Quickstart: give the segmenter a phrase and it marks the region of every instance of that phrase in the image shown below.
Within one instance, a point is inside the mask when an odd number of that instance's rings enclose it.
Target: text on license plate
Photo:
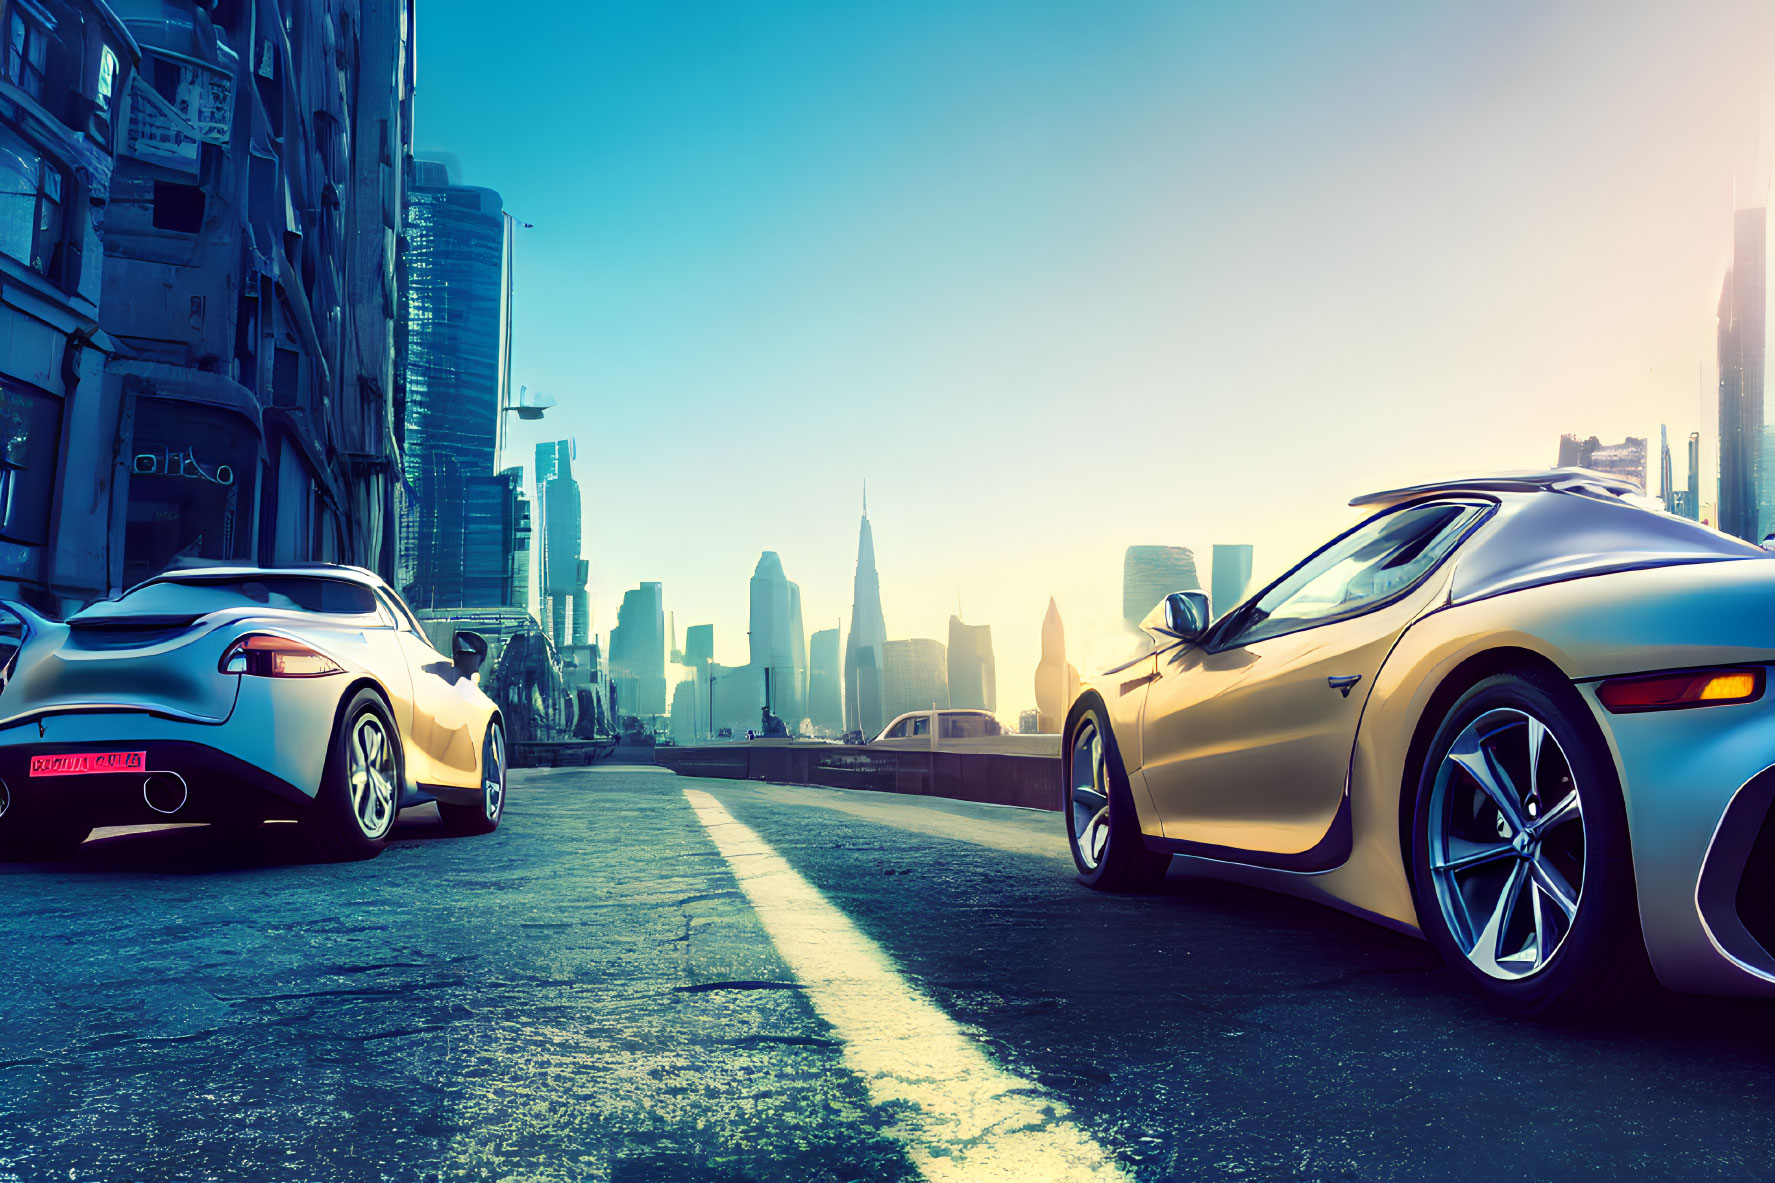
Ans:
[[[67,775],[131,772],[144,770],[146,753],[142,751],[128,752],[82,752],[31,756],[29,775],[33,777]]]

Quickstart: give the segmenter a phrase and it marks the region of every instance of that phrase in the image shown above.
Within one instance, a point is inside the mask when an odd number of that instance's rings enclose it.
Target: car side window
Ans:
[[[378,589],[377,596],[385,611],[393,617],[394,627],[414,634],[425,640],[424,631],[399,598],[391,593]]]
[[[955,739],[981,738],[998,732],[991,717],[977,714],[941,715],[940,739]]]
[[[912,726],[912,737],[927,736],[930,730],[930,721],[929,716],[919,716],[911,720]]]
[[[896,738],[904,738],[906,735],[907,724],[904,719],[889,729],[883,738],[891,739]]]
[[[1218,649],[1247,644],[1363,613],[1415,584],[1440,562],[1484,509],[1471,503],[1438,503],[1408,507],[1374,518],[1330,545],[1241,610]]]

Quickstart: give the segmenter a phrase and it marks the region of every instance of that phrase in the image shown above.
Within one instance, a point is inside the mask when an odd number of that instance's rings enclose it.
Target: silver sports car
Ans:
[[[505,743],[498,708],[476,685],[488,645],[477,633],[456,632],[451,657],[436,652],[406,604],[378,576],[360,568],[315,563],[274,569],[215,567],[170,571],[57,623],[18,601],[0,604],[0,854],[41,859],[71,850],[96,826],[193,821],[246,827],[274,817],[302,821],[325,857],[371,858],[383,849],[399,809],[435,799],[444,822],[458,833],[487,833],[498,827],[505,798]]]
[[[1478,988],[1511,1011],[1552,1015],[1604,1006],[1648,970],[1670,988],[1775,996],[1775,700],[1765,689],[1775,656],[1775,560],[1758,547],[1635,501],[1638,488],[1598,473],[1561,470],[1398,489],[1358,498],[1355,524],[1268,586],[1210,623],[1200,592],[1174,594],[1148,618],[1149,651],[1083,688],[1065,722],[1066,823],[1081,881],[1098,889],[1140,889],[1156,882],[1176,854],[1213,873],[1309,896],[1425,937]]]

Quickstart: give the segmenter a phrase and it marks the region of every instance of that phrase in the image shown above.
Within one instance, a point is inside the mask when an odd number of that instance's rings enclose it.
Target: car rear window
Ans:
[[[194,616],[232,607],[255,605],[275,609],[330,614],[375,614],[376,600],[370,588],[343,580],[303,576],[270,575],[221,579],[159,580],[136,588],[119,599],[95,604],[70,618],[70,624],[147,616]]]

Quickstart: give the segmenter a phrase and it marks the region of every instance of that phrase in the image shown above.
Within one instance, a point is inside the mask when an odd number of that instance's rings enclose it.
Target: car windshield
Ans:
[[[158,580],[138,587],[117,600],[95,603],[69,619],[74,623],[168,615],[195,616],[234,607],[257,606],[281,610],[331,614],[370,614],[376,612],[376,601],[370,588],[343,580],[320,577],[269,575],[220,579]]]

